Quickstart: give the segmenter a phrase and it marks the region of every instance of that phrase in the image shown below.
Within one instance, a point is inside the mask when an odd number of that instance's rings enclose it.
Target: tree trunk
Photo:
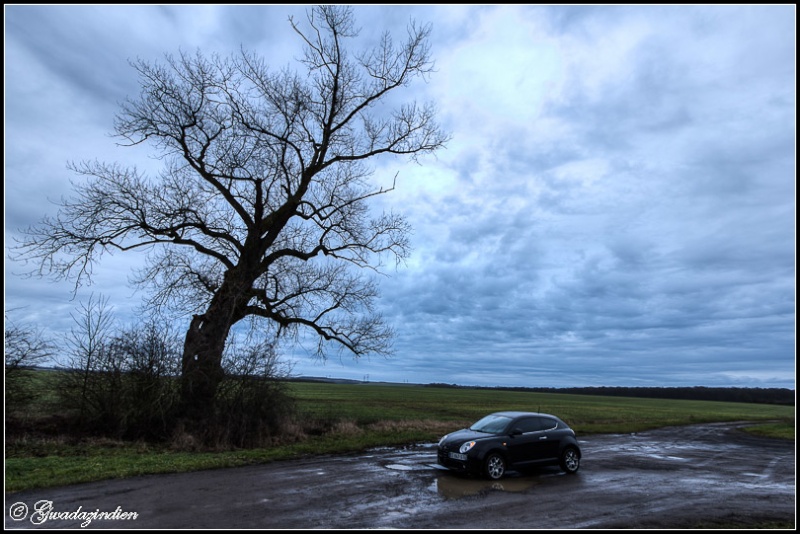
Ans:
[[[190,419],[201,419],[212,412],[217,388],[224,375],[221,364],[225,341],[229,329],[205,320],[205,316],[195,315],[186,334],[182,363],[182,389],[181,394],[184,412]]]
[[[202,420],[213,413],[214,403],[218,387],[224,377],[222,361],[226,340],[232,326],[241,318],[240,307],[247,304],[246,290],[252,283],[242,279],[241,273],[233,270],[227,273],[222,285],[214,296],[206,312],[193,317],[186,335],[182,360],[181,396],[184,414],[191,419]]]

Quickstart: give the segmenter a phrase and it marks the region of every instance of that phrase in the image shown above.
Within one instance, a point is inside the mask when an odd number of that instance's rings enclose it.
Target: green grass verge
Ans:
[[[473,389],[438,388],[412,385],[293,383],[289,387],[298,403],[298,420],[329,421],[329,431],[294,443],[259,449],[213,452],[177,452],[164,447],[99,440],[73,444],[55,440],[19,440],[6,443],[5,478],[6,492],[67,485],[113,478],[239,466],[314,455],[356,452],[373,447],[436,441],[442,434],[458,429],[493,411],[508,410],[542,411],[560,416],[580,434],[603,433],[626,433],[666,426],[725,421],[744,421],[765,422],[750,430],[761,435],[794,439],[794,406],[593,396]]]
[[[744,430],[749,433],[765,437],[791,440],[795,440],[795,425],[794,420],[786,420],[778,422],[759,424],[746,427]]]

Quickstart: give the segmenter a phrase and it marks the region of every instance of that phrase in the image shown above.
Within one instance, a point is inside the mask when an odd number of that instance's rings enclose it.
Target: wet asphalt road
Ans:
[[[795,523],[795,443],[747,436],[730,423],[662,429],[630,435],[598,435],[582,438],[583,460],[577,475],[564,475],[556,468],[545,468],[529,473],[510,473],[498,483],[461,476],[435,468],[435,444],[423,444],[402,449],[376,449],[360,455],[323,457],[238,468],[169,475],[148,476],[6,495],[5,528],[80,528],[92,511],[113,514],[114,519],[89,521],[88,528],[136,528],[159,529],[198,528],[320,529],[353,528],[475,529],[592,528],[675,528],[749,526],[767,520]],[[83,513],[59,520],[34,511],[49,503],[56,514]]]

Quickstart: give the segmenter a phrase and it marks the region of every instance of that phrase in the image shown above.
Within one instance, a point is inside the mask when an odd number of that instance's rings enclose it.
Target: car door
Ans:
[[[557,422],[551,418],[540,416],[531,416],[520,420],[513,424],[508,446],[511,463],[518,466],[529,465],[534,465],[538,463],[548,463],[558,456],[559,439],[557,433]]]
[[[521,465],[531,462],[536,456],[537,450],[540,446],[539,442],[541,422],[534,416],[517,419],[510,427],[507,447],[509,459],[509,463],[513,465]]]
[[[538,421],[538,426],[535,456],[539,460],[550,460],[558,457],[560,438],[558,428],[558,424],[556,420],[548,417],[537,417]]]

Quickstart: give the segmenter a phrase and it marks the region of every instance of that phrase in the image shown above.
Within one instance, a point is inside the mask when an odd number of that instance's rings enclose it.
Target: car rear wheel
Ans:
[[[580,466],[580,457],[576,449],[569,447],[563,451],[561,458],[560,465],[563,471],[567,473],[573,473],[577,472]]]
[[[492,453],[485,459],[484,470],[485,474],[489,479],[496,480],[500,479],[504,475],[506,467],[506,462],[502,455],[496,453]]]

